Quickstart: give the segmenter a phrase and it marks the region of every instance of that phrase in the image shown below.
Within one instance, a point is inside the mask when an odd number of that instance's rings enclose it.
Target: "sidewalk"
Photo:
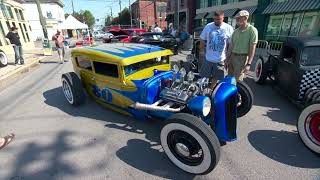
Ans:
[[[41,48],[34,48],[36,49],[29,50],[25,50],[24,53],[25,64],[23,65],[19,65],[21,64],[14,65],[14,54],[7,54],[8,60],[8,65],[0,68],[0,90],[4,87],[8,85],[8,83],[10,80],[14,80],[20,74],[27,72],[32,68],[38,65],[40,60],[44,59],[45,58],[49,56],[43,56]]]

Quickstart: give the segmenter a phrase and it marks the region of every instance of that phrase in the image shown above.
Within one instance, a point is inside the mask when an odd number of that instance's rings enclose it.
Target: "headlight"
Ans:
[[[202,112],[203,112],[203,116],[206,117],[208,114],[209,116],[209,114],[211,110],[211,102],[210,98],[206,98],[204,101]]]
[[[208,116],[211,110],[211,99],[209,97],[205,96],[197,96],[188,101],[187,105],[188,107],[194,114],[199,115],[204,117]]]
[[[173,67],[173,71],[175,72],[176,75],[179,71],[179,67],[175,64]]]

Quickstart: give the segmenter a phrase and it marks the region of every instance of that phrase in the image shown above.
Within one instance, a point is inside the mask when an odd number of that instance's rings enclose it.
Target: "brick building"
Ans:
[[[155,21],[154,10],[154,1],[152,0],[136,0],[135,2],[131,4],[131,8],[132,14],[133,24],[137,27],[142,26],[140,27],[147,28],[153,25],[154,25],[156,21],[160,27],[163,28],[167,26],[167,23],[165,22],[166,12],[166,7],[167,5],[166,0],[158,0],[156,1],[157,13],[156,19]]]
[[[177,26],[179,23],[179,28],[182,28],[186,30],[190,34],[192,34],[194,27],[194,18],[196,14],[196,1],[192,0],[168,0],[167,3],[167,7],[166,11],[167,13],[166,20],[168,24],[171,23],[175,24]],[[179,17],[179,21],[175,21],[175,13],[177,13],[177,17]]]

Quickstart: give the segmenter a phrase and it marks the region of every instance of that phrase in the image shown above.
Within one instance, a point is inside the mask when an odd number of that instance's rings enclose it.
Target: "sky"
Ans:
[[[94,15],[95,19],[100,19],[98,23],[97,24],[99,23],[103,24],[104,19],[106,16],[111,14],[111,12],[110,8],[112,8],[113,17],[114,16],[115,16],[119,13],[120,9],[119,4],[119,0],[73,0],[74,8],[75,12],[82,10],[89,10]],[[64,9],[65,13],[72,13],[72,0],[64,0]],[[129,6],[129,1],[132,3],[136,0],[121,0],[121,7],[122,9]]]

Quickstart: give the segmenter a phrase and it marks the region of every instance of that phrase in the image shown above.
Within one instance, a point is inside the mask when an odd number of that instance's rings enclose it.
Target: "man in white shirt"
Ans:
[[[224,11],[216,11],[214,14],[214,22],[208,23],[204,28],[200,36],[201,40],[200,48],[203,49],[206,42],[205,59],[201,67],[200,72],[200,76],[210,78],[212,83],[212,88],[214,87],[217,81],[224,78],[224,61],[226,58],[226,54],[227,50],[233,31],[233,27],[228,24],[223,22],[224,18]]]
[[[161,28],[159,28],[157,24],[156,24],[154,28],[154,32],[162,32]]]

